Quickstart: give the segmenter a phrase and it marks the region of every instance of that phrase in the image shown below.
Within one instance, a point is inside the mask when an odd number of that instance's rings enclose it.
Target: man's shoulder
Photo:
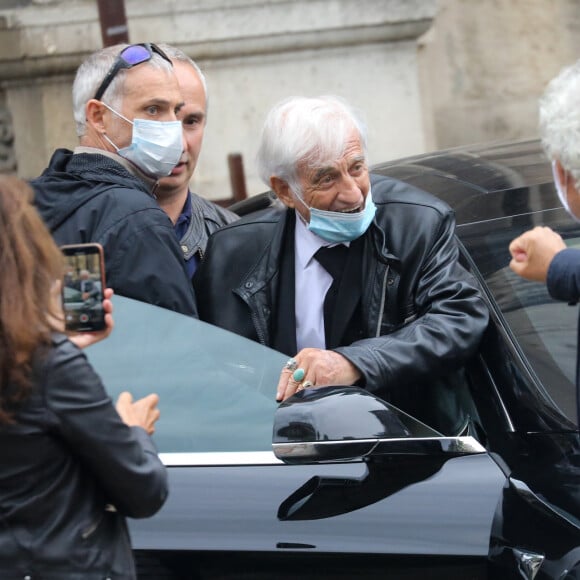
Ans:
[[[275,208],[268,208],[245,216],[228,224],[215,232],[211,237],[259,236],[262,234],[268,234],[278,227],[279,223],[283,220],[286,214],[285,209]]]
[[[126,184],[120,184],[105,181],[95,186],[92,196],[86,198],[83,204],[77,210],[78,217],[98,214],[98,221],[102,227],[108,228],[113,227],[117,229],[122,228],[123,224],[136,223],[143,225],[158,223],[170,227],[171,223],[168,217],[158,205],[153,197],[149,195],[142,190],[131,187]]]
[[[200,213],[206,221],[214,222],[218,227],[238,220],[239,216],[235,213],[225,208],[210,200],[206,199],[195,193],[190,192],[190,196],[193,212],[199,211]]]
[[[387,209],[391,206],[395,205],[406,206],[411,210],[418,211],[422,209],[442,214],[448,214],[451,210],[448,204],[435,196],[421,189],[394,178],[371,173],[371,179],[373,200],[379,209],[383,206]]]
[[[270,245],[286,215],[285,211],[268,209],[251,214],[224,226],[213,233],[209,238],[206,255],[235,257],[246,261],[251,255],[253,260],[256,255],[262,252],[264,248]]]

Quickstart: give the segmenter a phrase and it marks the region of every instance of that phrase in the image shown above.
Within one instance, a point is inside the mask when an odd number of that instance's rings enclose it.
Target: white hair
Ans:
[[[103,48],[91,54],[78,68],[72,88],[73,112],[78,138],[86,134],[86,105],[89,100],[93,99],[100,85],[120,53],[129,44],[118,44],[113,46]],[[127,69],[120,69],[102,96],[107,97],[106,101],[108,105],[118,110],[122,107],[123,92]],[[173,66],[160,55],[153,51],[151,59],[143,64],[170,72]]]
[[[259,174],[262,180],[270,187],[270,177],[275,176],[285,181],[296,195],[301,194],[298,179],[298,165],[305,163],[312,167],[333,163],[343,155],[353,128],[358,132],[365,158],[367,154],[367,138],[366,127],[361,115],[340,97],[332,96],[323,96],[312,98],[295,96],[286,99],[274,106],[268,114],[263,127],[256,160]]]
[[[540,133],[544,149],[550,160],[559,160],[563,167],[573,175],[578,189],[580,185],[580,60],[574,64],[563,69],[548,85],[539,103],[539,121]]]

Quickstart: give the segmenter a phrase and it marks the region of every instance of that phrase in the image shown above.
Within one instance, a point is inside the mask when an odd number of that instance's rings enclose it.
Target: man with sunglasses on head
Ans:
[[[209,235],[221,227],[238,219],[236,214],[191,192],[189,187],[200,153],[207,116],[207,85],[204,75],[196,63],[178,48],[165,44],[158,45],[172,61],[184,103],[178,115],[182,122],[185,148],[179,162],[169,175],[161,179],[156,193],[159,206],[167,213],[174,225],[175,232],[182,250],[188,274],[191,279],[205,251]]]
[[[183,257],[170,220],[156,202],[156,192],[161,177],[168,176],[181,159],[184,149],[182,124],[177,115],[184,104],[170,58],[156,44],[145,44],[109,46],[92,54],[79,67],[73,85],[73,106],[79,144],[74,151],[57,148],[43,174],[30,182],[35,192],[35,203],[58,244],[97,242],[104,247],[107,285],[122,295],[190,315],[197,314],[191,282],[185,270]]]

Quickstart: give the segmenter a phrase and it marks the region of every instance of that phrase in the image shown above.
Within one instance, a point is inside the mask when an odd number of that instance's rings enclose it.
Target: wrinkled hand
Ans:
[[[160,416],[160,412],[157,407],[159,400],[158,394],[151,394],[134,402],[132,395],[128,392],[124,392],[119,395],[116,405],[116,409],[124,423],[130,426],[139,426],[146,430],[149,435],[153,434],[155,430],[154,425]]]
[[[293,377],[294,372],[286,368],[282,370],[277,388],[276,400],[281,401],[285,400],[304,388],[314,388],[322,386],[339,385],[352,385],[361,378],[361,374],[351,362],[341,355],[333,351],[310,348],[303,349],[293,358],[297,364],[297,369],[303,369],[304,377],[299,381],[295,381]]]
[[[545,282],[547,277],[548,268],[554,256],[560,251],[567,247],[560,235],[554,232],[551,228],[538,226],[514,239],[510,244],[509,249],[512,259],[510,262],[510,268],[518,275],[529,280],[541,282]]]
[[[104,291],[103,308],[105,312],[105,328],[100,331],[92,332],[70,333],[68,336],[70,340],[80,348],[85,348],[104,339],[110,335],[114,327],[114,322],[112,314],[113,310],[113,305],[111,299],[113,295],[113,290],[107,287]]]

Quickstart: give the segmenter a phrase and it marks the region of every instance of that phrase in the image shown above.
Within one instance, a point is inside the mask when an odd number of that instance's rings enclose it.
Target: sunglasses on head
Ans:
[[[95,94],[94,98],[100,100],[106,90],[119,71],[123,69],[129,69],[141,63],[149,61],[152,57],[154,52],[158,54],[172,65],[170,58],[156,45],[152,43],[141,43],[128,46],[121,51],[106,75]]]

